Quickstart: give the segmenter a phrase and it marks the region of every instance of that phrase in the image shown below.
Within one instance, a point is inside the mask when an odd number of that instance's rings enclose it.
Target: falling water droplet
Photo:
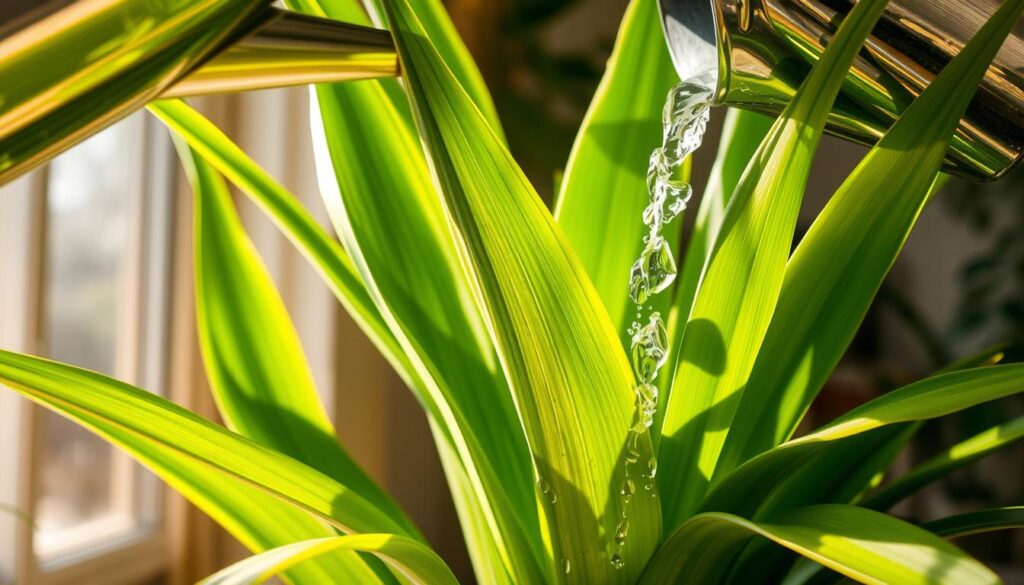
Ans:
[[[685,210],[690,198],[692,195],[692,187],[686,182],[669,180],[665,181],[666,199],[668,202],[667,210],[663,213],[663,221],[670,222]]]
[[[629,431],[627,438],[627,453],[626,458],[627,466],[626,473],[628,477],[628,465],[634,464],[638,461],[640,456],[639,447],[639,434],[634,431]]]
[[[654,490],[656,486],[655,480],[657,472],[657,461],[653,456],[648,460],[647,471],[643,475],[645,479],[644,488],[646,491],[650,492],[650,495],[654,496]]]
[[[642,218],[645,225],[651,226],[656,223],[660,223],[664,220],[662,206],[657,204],[656,202],[653,202],[645,208]]]
[[[633,266],[631,270],[629,282],[629,292],[634,303],[641,304],[645,303],[649,297],[650,291],[648,277],[643,262],[639,259]]]
[[[634,373],[640,384],[653,382],[659,370],[667,360],[669,348],[669,341],[667,331],[659,313],[651,313],[648,324],[640,328],[633,333],[631,341],[631,357]],[[655,398],[657,393],[655,388]]]
[[[643,425],[637,432],[642,432],[653,424],[653,419],[656,413],[658,400],[658,387],[650,383],[644,383],[637,386],[636,393],[639,421]]]
[[[647,174],[647,183],[649,196],[653,200],[656,195],[656,185],[659,178],[671,175],[672,171],[672,167],[664,149],[660,147],[654,149],[649,159],[649,164]]]
[[[629,527],[629,522],[627,518],[622,518],[617,525],[615,533],[615,541],[618,546],[624,546],[627,539]]]
[[[618,569],[622,569],[625,564],[622,558],[619,554],[615,554],[611,557],[610,562],[613,568]]]
[[[625,460],[627,466],[637,463],[639,459],[639,452],[635,450],[631,449],[627,449]],[[631,430],[629,435],[632,436],[636,434],[635,431]]]
[[[564,574],[569,574],[571,571],[571,563],[569,559],[567,558],[563,558],[562,561],[562,566]]]
[[[648,242],[638,261],[639,273],[646,278],[646,286],[648,297],[652,294],[656,294],[666,289],[674,281],[677,271],[676,264],[669,243],[659,235]]]

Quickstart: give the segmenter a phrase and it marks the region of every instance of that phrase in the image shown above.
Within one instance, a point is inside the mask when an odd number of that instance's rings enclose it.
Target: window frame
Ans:
[[[117,376],[133,380],[141,387],[168,392],[170,312],[172,273],[176,163],[166,131],[151,117],[141,113],[137,119],[127,121],[132,143],[141,145],[133,159],[129,185],[141,196],[133,197],[128,238],[132,241],[122,282],[125,304],[119,308]],[[148,581],[170,572],[169,521],[171,503],[166,486],[140,469],[127,454],[114,447],[115,488],[129,491],[124,517],[141,518],[143,526],[133,530],[116,530],[117,516],[90,525],[92,535],[50,559],[40,558],[32,525],[9,514],[0,514],[0,583],[13,576],[13,583],[44,585],[67,583],[125,585]],[[4,187],[6,197],[0,197],[0,273],[6,276],[0,284],[0,347],[33,354],[42,352],[43,314],[46,287],[45,258],[49,167],[42,167]],[[39,483],[42,421],[46,411],[6,389],[0,392],[0,499],[32,517]],[[95,539],[95,531],[105,529],[111,529],[109,539]]]
[[[330,418],[338,420],[338,430],[349,447],[366,462],[367,469],[386,479],[392,454],[386,420],[388,393],[364,392],[364,388],[400,388],[401,384],[370,343],[366,341],[301,254],[258,208],[235,192],[242,221],[278,286],[300,336]],[[211,574],[249,553],[218,525],[179,494],[163,486],[161,527],[146,541],[112,543],[106,551],[42,575],[33,558],[31,526],[0,510],[0,585],[47,585],[70,582],[79,585],[135,585],[153,582],[170,585],[187,585]],[[149,217],[164,219],[168,277],[144,279],[150,289],[163,290],[163,302],[149,304],[140,314],[150,322],[166,322],[163,333],[138,354],[144,365],[163,358],[163,396],[215,422],[218,418],[206,378],[196,335],[193,257],[193,194],[176,158],[165,127],[145,113],[147,138],[145,197],[157,189],[168,192],[160,208],[152,208]],[[325,226],[329,223],[320,198],[312,161],[308,122],[309,91],[306,87],[196,98],[191,103],[233,137],[239,145],[299,197]],[[46,209],[46,168],[42,168],[4,186],[0,203],[0,317],[0,348],[38,355],[40,348],[29,342],[39,338]],[[0,386],[0,503],[15,503],[24,511],[31,495],[32,425],[43,409]],[[143,377],[136,384],[149,390],[161,386]],[[358,365],[340,384],[337,373]]]

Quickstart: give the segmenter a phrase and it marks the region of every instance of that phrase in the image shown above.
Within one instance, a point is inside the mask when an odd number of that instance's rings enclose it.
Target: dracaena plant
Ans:
[[[280,573],[292,583],[454,582],[455,578],[400,508],[353,462],[328,422],[285,307],[235,213],[225,178],[257,202],[309,261],[422,403],[442,459],[478,581],[485,583],[804,583],[846,578],[883,583],[989,583],[999,578],[947,540],[958,535],[1022,525],[1022,508],[989,510],[917,526],[884,513],[892,504],[937,478],[1024,436],[1020,418],[981,434],[879,488],[878,479],[922,421],[1024,391],[1024,365],[993,365],[999,356],[982,354],[869,402],[809,434],[794,438],[795,429],[852,338],[934,186],[948,143],[987,66],[1024,8],[1024,0],[1008,0],[849,175],[791,254],[795,223],[813,154],[848,67],[885,6],[884,0],[860,0],[779,119],[730,111],[692,234],[666,233],[683,259],[675,286],[657,302],[669,319],[672,358],[659,379],[662,394],[653,425],[627,446],[637,409],[624,332],[633,312],[626,280],[645,228],[639,217],[648,200],[642,164],[661,136],[651,133],[674,75],[658,26],[656,0],[634,0],[624,18],[613,57],[578,137],[552,214],[538,197],[504,145],[501,126],[482,80],[437,1],[293,0],[292,8],[368,25],[373,13],[394,32],[403,79],[314,87],[312,123],[320,187],[338,239],[321,230],[296,200],[203,117],[181,101],[156,102],[149,108],[172,129],[194,191],[197,320],[204,363],[226,429],[128,384],[77,368],[23,355],[0,352],[0,380],[33,400],[75,420],[133,454],[258,554],[208,579],[212,583],[249,583]],[[648,488],[623,494],[629,457],[643,462]]]

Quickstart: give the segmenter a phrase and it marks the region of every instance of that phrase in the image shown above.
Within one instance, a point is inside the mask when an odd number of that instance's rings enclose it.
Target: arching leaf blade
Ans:
[[[450,369],[442,372],[434,366],[413,365],[413,360],[442,353],[451,341],[438,330],[433,338],[413,330],[424,341],[414,346],[402,345],[389,328],[397,317],[389,306],[391,323],[387,323],[375,304],[381,299],[371,297],[350,256],[294,200],[286,190],[242,152],[217,127],[179,100],[150,103],[150,109],[186,139],[201,155],[263,207],[323,275],[335,293],[428,410],[428,417],[442,422],[440,439],[450,442],[473,429],[466,423],[461,429],[440,411],[449,407],[439,397],[442,389],[459,410],[478,404],[477,431],[493,438],[504,449],[515,449],[518,424],[511,412],[503,415],[513,422],[499,425],[493,418],[501,413],[475,383],[450,384],[445,380],[462,375],[476,364],[487,364],[487,358],[449,360]],[[331,103],[358,103],[359,118],[332,125],[327,131],[343,140],[355,140],[352,146],[339,149],[345,156],[366,151],[365,135],[375,136],[382,151],[346,167],[346,185],[352,197],[378,198],[381,192],[407,193],[422,204],[424,196],[425,163],[418,149],[404,151],[405,165],[376,173],[378,165],[393,158],[399,144],[409,144],[410,139],[402,125],[402,116],[389,106],[379,86],[365,83],[330,86],[330,91],[349,100],[345,102],[328,94]],[[491,538],[502,537],[519,543],[508,545],[518,550],[530,550],[522,524],[529,526],[532,514],[523,513],[523,505],[533,501],[530,478],[514,480],[513,457],[507,457],[504,478],[489,468],[488,458],[475,437],[469,435],[458,441],[461,460],[492,529],[480,536]],[[457,288],[436,288],[451,271],[416,263],[431,280],[414,282],[390,272],[387,263],[379,274],[389,275],[403,287],[390,297],[406,304],[411,321],[433,330],[432,312],[443,319],[458,318],[465,312],[443,311],[421,304],[425,301],[463,297]],[[439,214],[420,213],[420,208],[409,208],[401,216],[428,223]],[[428,250],[445,242],[429,238],[412,244],[409,249]],[[534,561],[527,555],[512,553],[502,555],[505,560],[514,559],[526,568]],[[330,211],[340,203],[336,188],[323,194]],[[427,233],[432,238],[438,233],[435,227],[398,230],[405,234]],[[461,344],[471,343],[485,334],[461,335]],[[388,231],[394,230],[400,216],[388,216]],[[389,252],[403,259],[409,255],[392,245]],[[500,501],[518,495],[521,499],[519,504]],[[366,222],[371,233],[381,233]],[[475,464],[467,453],[476,452]],[[490,341],[482,339],[487,352]],[[461,414],[461,421],[471,418]]]
[[[624,582],[636,576],[653,550],[659,531],[657,497],[635,497],[629,506],[630,534],[623,548],[610,539],[625,508],[617,493],[624,480],[623,448],[633,417],[631,375],[617,335],[586,275],[543,204],[508,153],[443,65],[405,1],[385,3],[402,59],[406,85],[447,214],[454,227],[463,264],[471,276],[512,389],[546,496],[542,511],[550,547],[549,580],[577,582]],[[617,571],[609,560],[618,550],[625,567]],[[639,449],[650,451],[645,432]],[[568,560],[573,569],[565,575],[562,560]]]
[[[337,535],[331,527],[308,513],[245,482],[231,477],[210,466],[181,455],[174,450],[126,431],[116,425],[92,415],[88,411],[64,404],[66,414],[125,451],[155,473],[173,489],[184,496],[226,530],[250,551],[257,553],[293,542]],[[287,582],[298,584],[315,584],[332,585],[340,579],[367,584],[381,582],[363,561],[351,552],[339,551],[298,567],[290,568],[285,575]]]
[[[203,580],[200,585],[243,585],[258,584],[288,569],[323,555],[342,550],[375,554],[412,582],[427,585],[456,585],[457,581],[442,559],[427,547],[411,539],[389,534],[359,534],[302,541],[283,546],[240,561]]]
[[[884,511],[904,498],[931,483],[994,452],[1012,445],[1024,438],[1024,417],[1020,417],[1001,425],[995,426],[958,443],[920,464],[858,503],[861,506]]]
[[[941,583],[960,584],[1000,583],[997,576],[958,548],[922,529],[887,515],[853,506],[821,505],[799,508],[780,514],[769,522],[753,522],[734,515],[718,513],[699,514],[682,525],[666,542],[643,576],[642,585],[672,582],[697,584],[716,582],[727,571],[735,554],[753,537],[763,537],[859,582],[892,585]]]
[[[679,348],[701,277],[707,262],[709,254],[729,203],[743,172],[752,159],[773,123],[772,118],[753,112],[730,108],[726,115],[714,164],[710,172],[707,186],[701,197],[693,228],[687,243],[672,301],[672,308],[666,323],[670,341],[670,348]],[[662,369],[657,384],[663,393],[662,403],[668,402],[678,361],[670,359],[669,366]],[[656,432],[661,428],[665,409],[659,409],[652,427],[652,438],[657,446],[661,436]]]
[[[836,445],[842,445],[843,440],[895,425],[943,416],[975,405],[1024,392],[1024,364],[1009,364],[949,373],[922,380],[886,394],[853,410],[821,429],[800,438],[789,441],[750,460],[724,476],[708,495],[700,509],[708,511],[726,511],[750,517],[762,506],[765,494],[770,494],[815,456]]]
[[[178,149],[195,194],[194,248],[197,325],[199,340],[212,392],[221,415],[233,430],[261,444],[296,459],[345,484],[400,522],[411,535],[419,532],[391,498],[359,467],[339,442],[318,394],[297,333],[270,275],[245,232],[223,179],[204,161],[198,158],[183,141],[177,140]]]
[[[401,376],[408,380],[413,374],[412,369],[390,331],[377,310],[350,258],[337,241],[326,232],[301,206],[291,194],[256,164],[210,121],[180,100],[162,100],[148,104],[147,108],[174,132],[182,137],[201,156],[257,203],[289,238],[310,262],[359,325]]]
[[[0,350],[0,381],[30,399],[84,423],[89,421],[77,415],[84,412],[91,420],[98,420],[123,432],[123,436],[158,445],[192,461],[211,467],[261,489],[318,517],[340,530],[348,532],[382,532],[405,534],[403,526],[346,486],[299,462],[258,445],[160,397],[94,372],[30,356]]]
[[[992,531],[1024,528],[1024,506],[1007,507],[973,511],[944,518],[924,524],[923,528],[945,538],[957,538]]]

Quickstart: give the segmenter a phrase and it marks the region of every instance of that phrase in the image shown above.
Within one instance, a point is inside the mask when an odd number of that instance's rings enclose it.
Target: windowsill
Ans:
[[[34,546],[40,569],[45,572],[55,570],[118,549],[126,547],[151,535],[155,527],[139,524],[134,517],[123,515],[112,515],[81,523],[71,528],[35,536]]]

